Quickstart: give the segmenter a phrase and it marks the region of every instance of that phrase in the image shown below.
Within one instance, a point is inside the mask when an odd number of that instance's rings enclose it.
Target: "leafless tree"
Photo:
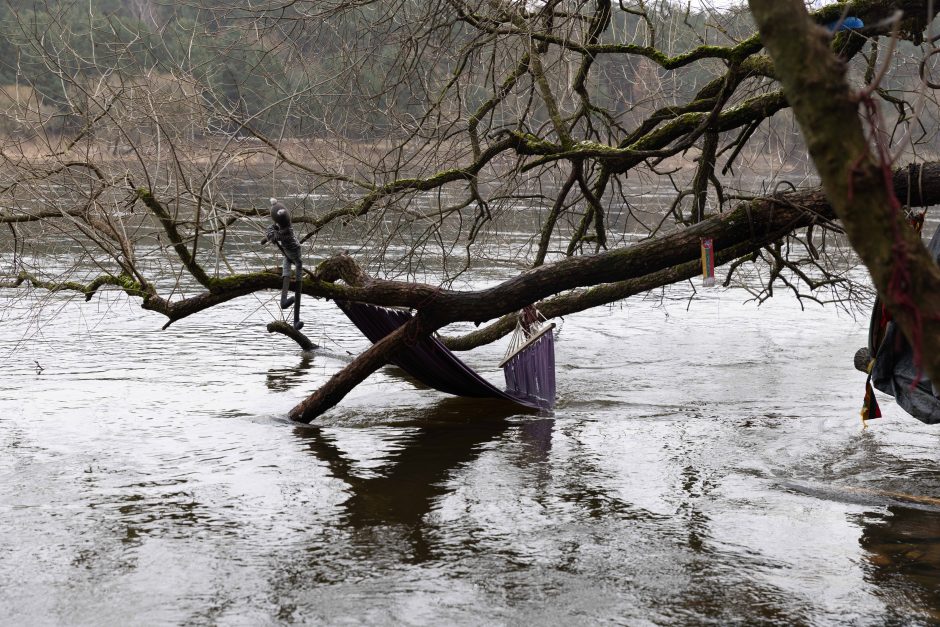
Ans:
[[[149,2],[133,2],[134,22],[106,16],[79,25],[72,4],[54,5],[40,26],[34,14],[12,10],[9,26],[18,45],[16,82],[2,87],[1,222],[8,226],[0,259],[7,289],[69,291],[91,298],[104,286],[121,289],[172,323],[224,302],[281,285],[268,256],[245,247],[259,238],[268,195],[288,198],[306,247],[330,258],[308,272],[305,295],[413,308],[414,320],[361,355],[293,410],[292,417],[308,421],[337,402],[405,343],[461,320],[488,324],[447,342],[458,350],[493,341],[512,330],[513,312],[534,302],[549,318],[612,302],[697,275],[702,238],[714,239],[717,264],[729,264],[726,283],[740,279],[761,300],[782,286],[803,298],[844,304],[865,288],[853,282],[839,243],[846,214],[815,185],[788,103],[789,90],[746,11],[690,8],[662,0],[501,0],[301,0],[288,3],[182,5],[178,15]],[[938,106],[932,91],[933,43],[923,35],[935,12],[929,0],[858,0],[817,8],[810,18],[794,10],[772,19],[813,20],[829,54],[848,66],[851,86],[887,112],[868,126],[890,148],[894,190],[907,207],[934,205],[940,197],[940,164],[936,164]],[[497,262],[518,267],[517,275],[483,291],[463,287],[459,278],[475,264]],[[519,222],[522,205],[538,213],[538,223]],[[343,238],[359,242],[347,255],[334,243]],[[860,18],[865,27],[839,29],[847,17]],[[651,188],[669,191],[654,201],[643,196]]]

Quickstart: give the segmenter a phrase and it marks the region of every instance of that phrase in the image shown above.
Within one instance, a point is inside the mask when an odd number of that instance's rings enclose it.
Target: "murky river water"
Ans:
[[[112,291],[90,301],[37,292],[22,301],[0,292],[0,351],[0,622],[11,625],[242,624],[300,623],[387,624],[929,624],[940,621],[940,507],[906,502],[886,492],[940,497],[939,430],[918,423],[883,398],[885,418],[860,428],[863,376],[852,369],[852,354],[866,341],[864,325],[831,308],[802,311],[784,295],[757,309],[741,290],[703,290],[688,304],[688,286],[676,286],[664,299],[639,299],[569,317],[559,324],[556,346],[559,401],[552,416],[521,414],[503,404],[449,398],[411,385],[392,368],[378,372],[313,427],[295,426],[283,416],[367,343],[330,303],[306,300],[306,330],[324,348],[304,357],[292,342],[263,329],[274,314],[273,294],[238,301],[159,330],[165,320]],[[496,382],[504,342],[465,354],[466,361]]]

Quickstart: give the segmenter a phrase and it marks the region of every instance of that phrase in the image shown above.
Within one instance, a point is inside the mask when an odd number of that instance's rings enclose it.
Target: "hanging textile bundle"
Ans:
[[[868,420],[883,417],[873,389],[870,382],[870,376],[865,387],[865,395],[861,412],[861,415],[863,423]]]
[[[701,254],[703,278],[703,287],[711,287],[715,285],[714,258],[714,246],[712,238],[703,238],[701,241]]]
[[[872,359],[868,367],[870,384],[866,381],[866,396],[862,413],[863,419],[881,416],[870,386],[894,397],[899,406],[914,417],[928,424],[940,423],[940,392],[919,370],[914,363],[913,349],[883,306],[879,297],[875,302],[870,323],[868,349]],[[936,262],[940,262],[940,226],[928,244],[928,251]],[[913,222],[914,229],[918,229],[918,224]]]
[[[860,413],[864,427],[867,420],[883,417],[872,384],[872,371],[875,362],[873,356],[884,339],[887,323],[890,319],[890,315],[881,303],[880,298],[876,298],[874,305],[869,328],[868,345],[857,352],[854,359],[856,369],[866,374],[865,393],[862,408]]]

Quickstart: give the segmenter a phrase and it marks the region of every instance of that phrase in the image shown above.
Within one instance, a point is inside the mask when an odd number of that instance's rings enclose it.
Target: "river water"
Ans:
[[[859,417],[864,379],[852,366],[853,352],[865,343],[865,324],[834,308],[807,307],[782,294],[757,308],[744,290],[682,286],[558,320],[556,347],[559,400],[552,415],[526,414],[502,403],[451,398],[413,385],[392,367],[379,371],[313,426],[297,426],[284,418],[288,410],[368,344],[329,302],[305,300],[306,333],[323,348],[305,356],[286,338],[265,333],[265,323],[280,315],[270,293],[238,300],[160,330],[164,320],[123,295],[106,291],[88,303],[66,294],[0,292],[0,622],[11,625],[258,624],[288,623],[357,624],[932,624],[940,620],[940,505],[911,502],[902,495],[939,496],[938,431],[909,417],[882,396],[885,417],[863,429]],[[470,365],[496,382],[505,341],[463,355]]]

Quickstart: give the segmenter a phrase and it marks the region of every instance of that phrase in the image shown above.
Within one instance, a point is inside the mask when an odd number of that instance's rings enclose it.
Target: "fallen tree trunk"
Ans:
[[[589,257],[570,258],[530,270],[489,289],[467,292],[436,289],[432,286],[385,281],[368,277],[347,255],[338,256],[323,263],[317,274],[334,281],[347,276],[357,285],[333,288],[340,298],[382,305],[405,305],[419,311],[414,320],[369,349],[336,374],[316,392],[291,410],[290,418],[307,423],[339,402],[348,392],[388,361],[388,357],[409,341],[414,342],[454,321],[484,321],[503,315],[493,326],[461,341],[450,340],[449,345],[464,348],[494,340],[507,332],[513,311],[571,288],[592,287],[539,303],[539,307],[550,317],[582,310],[698,275],[701,237],[712,237],[718,254],[718,262],[722,264],[760,249],[794,230],[832,220],[835,215],[821,188],[743,202],[733,211],[713,217],[682,231],[643,241],[632,246]],[[927,163],[914,172],[907,168],[895,172],[896,188],[916,206],[940,203],[940,163]]]
[[[698,261],[700,237],[713,237],[719,264],[727,261],[728,250],[744,256],[796,229],[836,218],[821,188],[744,201],[734,211],[714,216],[691,228],[590,257],[573,257],[533,269],[487,291],[457,292],[429,285],[375,279],[365,274],[349,256],[341,255],[325,260],[303,284],[303,294],[313,297],[355,301],[384,306],[399,306],[431,312],[444,319],[443,325],[458,321],[485,322],[551,296],[557,297],[546,304],[555,316],[572,313],[693,276],[694,264],[681,271],[680,266]],[[158,296],[153,285],[145,284],[129,276],[104,274],[85,284],[69,281],[51,281],[24,271],[11,280],[0,282],[0,288],[15,288],[25,283],[49,291],[67,290],[81,292],[88,301],[102,285],[114,285],[132,296],[143,297],[143,308],[163,314],[168,320],[164,328],[187,317],[226,302],[260,291],[281,289],[280,269],[274,269],[213,279],[209,290],[176,301]],[[927,162],[912,169],[902,168],[894,172],[894,185],[899,197],[909,199],[911,206],[926,206],[940,202],[940,162]],[[499,327],[488,327],[465,337],[444,342],[453,350],[464,350],[493,341],[510,330],[505,319],[496,323]],[[574,289],[570,294],[556,295]]]
[[[577,290],[538,302],[537,307],[548,318],[567,315],[638,294],[669,284],[695,277],[702,271],[697,258],[691,261],[661,270],[644,276]],[[774,229],[793,219],[792,213],[779,213],[774,220],[774,208],[801,207],[807,212],[788,232],[813,224],[809,218],[814,217],[817,222],[831,221],[836,217],[821,187],[771,198],[760,198],[738,206],[752,217],[756,230]],[[895,170],[893,177],[895,190],[900,198],[909,199],[911,207],[924,207],[940,203],[940,162],[928,162]],[[492,342],[511,332],[515,324],[515,313],[508,313],[493,323],[463,336],[442,338],[448,349],[458,351],[469,350]],[[763,246],[750,239],[728,248],[716,248],[716,267],[751,253]],[[666,238],[647,241],[662,241]]]
[[[707,236],[714,240],[718,265],[750,254],[800,228],[832,221],[836,215],[820,188],[743,201],[732,211],[711,217],[692,227],[593,256],[568,258],[530,270],[486,290],[460,292],[429,285],[370,278],[347,254],[323,261],[310,279],[304,281],[304,293],[309,296],[362,302],[383,306],[401,306],[417,310],[419,320],[407,333],[392,334],[380,347],[369,349],[291,412],[293,419],[308,421],[338,403],[345,394],[381,366],[407,340],[416,341],[452,322],[497,320],[493,324],[461,338],[446,341],[451,349],[463,350],[493,341],[512,330],[514,312],[534,302],[549,317],[561,316],[611,302],[695,276],[699,271],[700,239]],[[258,291],[280,288],[281,276],[274,270],[211,279],[208,291],[175,301],[159,297],[152,285],[139,283],[133,277],[103,275],[87,284],[47,281],[22,273],[2,287],[15,287],[25,282],[44,289],[80,291],[89,299],[101,285],[116,285],[131,295],[143,297],[143,307],[165,314],[170,323],[224,302]],[[915,167],[898,169],[892,178],[897,195],[916,207],[940,203],[940,163],[932,162]]]

